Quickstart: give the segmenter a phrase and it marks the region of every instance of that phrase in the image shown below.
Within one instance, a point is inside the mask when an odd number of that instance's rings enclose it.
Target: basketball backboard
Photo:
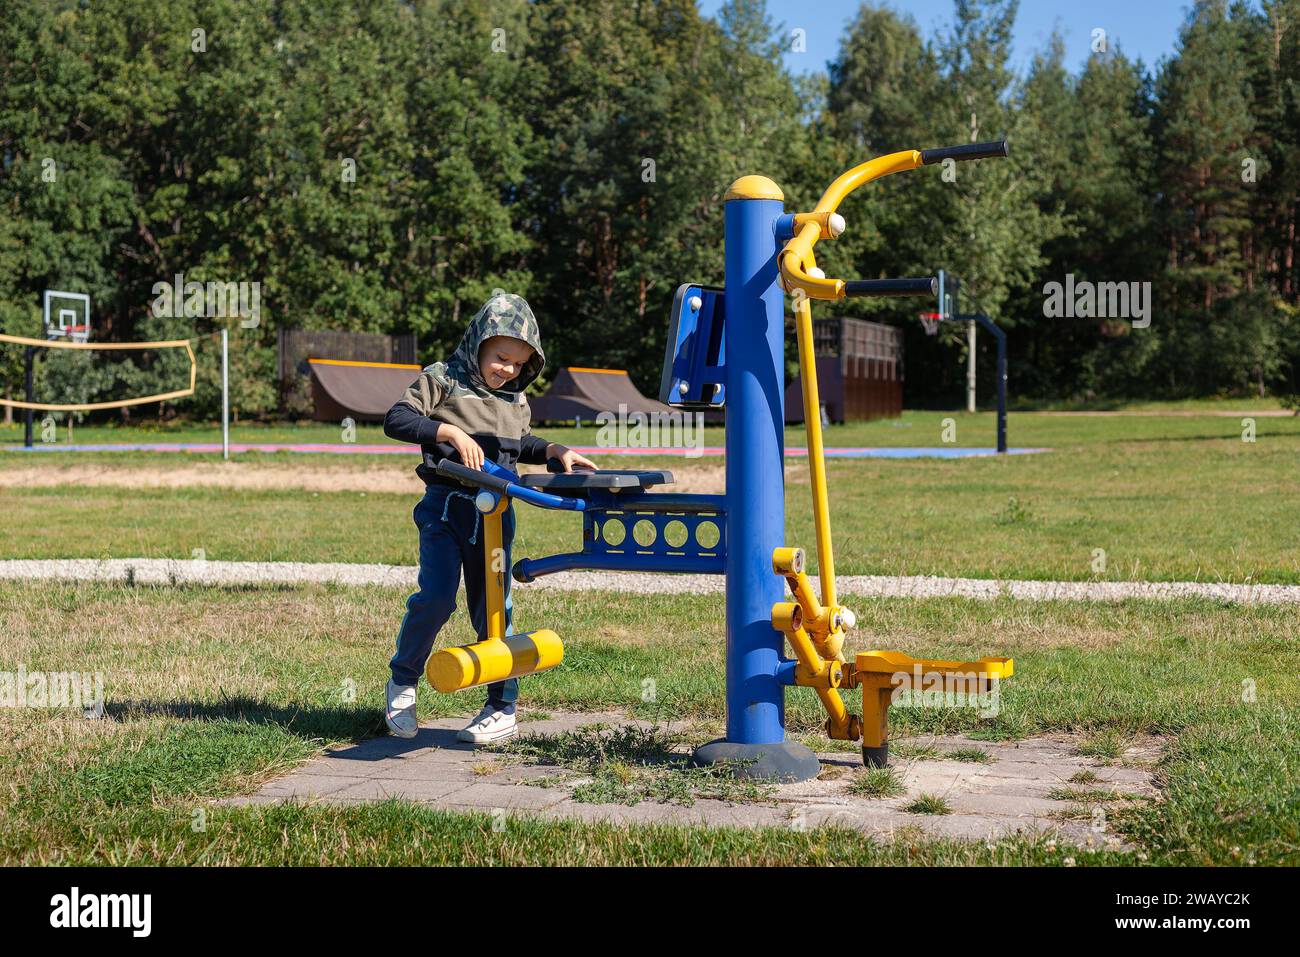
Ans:
[[[961,283],[960,279],[947,273],[943,270],[939,270],[937,275],[938,281],[938,289],[937,310],[943,320],[950,320],[960,314],[959,298]]]
[[[937,294],[934,309],[921,312],[919,316],[927,336],[935,336],[938,332],[940,322],[949,321],[960,315],[959,306],[960,280],[940,269],[937,274]]]
[[[79,342],[88,342],[91,327],[90,312],[90,298],[87,294],[50,290],[44,290],[43,314],[45,337],[49,339],[65,338]]]

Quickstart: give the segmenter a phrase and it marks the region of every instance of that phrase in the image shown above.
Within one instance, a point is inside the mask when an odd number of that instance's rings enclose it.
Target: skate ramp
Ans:
[[[625,370],[578,367],[565,367],[560,369],[546,394],[529,399],[533,421],[571,421],[575,419],[594,420],[602,411],[618,415],[622,405],[628,413],[673,412],[670,407],[639,392]]]
[[[388,411],[418,377],[422,367],[416,364],[405,364],[310,358],[311,384],[315,420],[337,422],[347,417],[357,421],[382,421]]]

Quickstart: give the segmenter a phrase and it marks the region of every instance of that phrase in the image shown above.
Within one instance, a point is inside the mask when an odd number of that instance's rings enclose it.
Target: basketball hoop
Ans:
[[[90,299],[87,294],[50,290],[44,292],[43,311],[45,338],[49,340],[66,339],[72,342],[83,343],[88,342],[91,330],[90,309]]]
[[[925,332],[929,336],[936,336],[943,317],[941,313],[932,312],[927,312],[918,314]]]
[[[47,334],[47,338],[60,338],[67,337],[70,341],[83,343],[88,342],[90,331],[89,325],[79,324],[77,325],[69,325],[60,329],[51,328]]]

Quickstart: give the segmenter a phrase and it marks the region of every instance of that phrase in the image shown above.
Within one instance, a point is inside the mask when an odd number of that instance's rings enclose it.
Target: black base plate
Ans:
[[[731,769],[736,777],[769,781],[796,782],[816,778],[821,769],[819,759],[807,746],[794,742],[758,745],[734,743],[719,739],[702,746],[695,751],[692,760],[695,766],[734,765]]]

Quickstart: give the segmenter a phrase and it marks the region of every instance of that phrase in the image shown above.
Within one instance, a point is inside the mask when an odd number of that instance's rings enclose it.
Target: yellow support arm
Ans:
[[[826,278],[816,269],[813,248],[823,234],[835,238],[845,225],[835,213],[843,199],[860,186],[892,173],[914,169],[923,164],[921,151],[907,150],[871,160],[852,169],[837,178],[823,195],[812,213],[795,215],[795,224],[798,231],[780,254],[780,269],[787,290],[792,294],[800,289],[805,295],[795,295],[795,322],[801,373],[802,395],[807,441],[822,600],[830,613],[837,607],[833,548],[829,510],[810,299],[838,300],[845,296],[844,280]],[[822,619],[801,600],[810,623]]]
[[[813,511],[823,602],[833,608],[837,602],[834,565],[824,453],[810,301],[804,298],[797,303],[795,311],[797,340],[800,360],[803,407],[808,446],[807,453],[810,471]]]
[[[848,711],[837,690],[843,681],[844,665],[840,660],[824,660],[817,650],[812,639],[804,628],[803,611],[799,602],[781,602],[773,605],[772,614],[773,626],[785,634],[798,662],[795,672],[796,685],[814,688],[828,716],[825,733],[833,740],[857,740],[861,735],[861,719]]]
[[[802,613],[803,624],[819,654],[837,661],[843,662],[842,648],[844,639],[842,617],[843,611],[830,604],[824,605],[819,601],[808,577],[804,572],[805,558],[803,548],[776,548],[773,555],[773,568],[776,573],[786,578],[789,587]],[[832,577],[830,591],[832,601],[835,595]],[[823,560],[823,568],[832,567]]]
[[[440,692],[449,693],[536,673],[555,667],[563,661],[563,645],[557,634],[549,629],[540,629],[532,632],[507,635],[504,592],[507,572],[502,545],[502,516],[510,503],[509,497],[501,496],[492,509],[483,515],[486,636],[484,640],[466,646],[445,648],[431,655],[426,666],[426,675],[431,685]]]
[[[483,516],[484,539],[484,577],[486,596],[486,627],[488,640],[504,638],[506,629],[504,593],[507,570],[504,566],[504,553],[502,545],[502,515],[510,504],[510,499],[501,495],[494,510]]]

